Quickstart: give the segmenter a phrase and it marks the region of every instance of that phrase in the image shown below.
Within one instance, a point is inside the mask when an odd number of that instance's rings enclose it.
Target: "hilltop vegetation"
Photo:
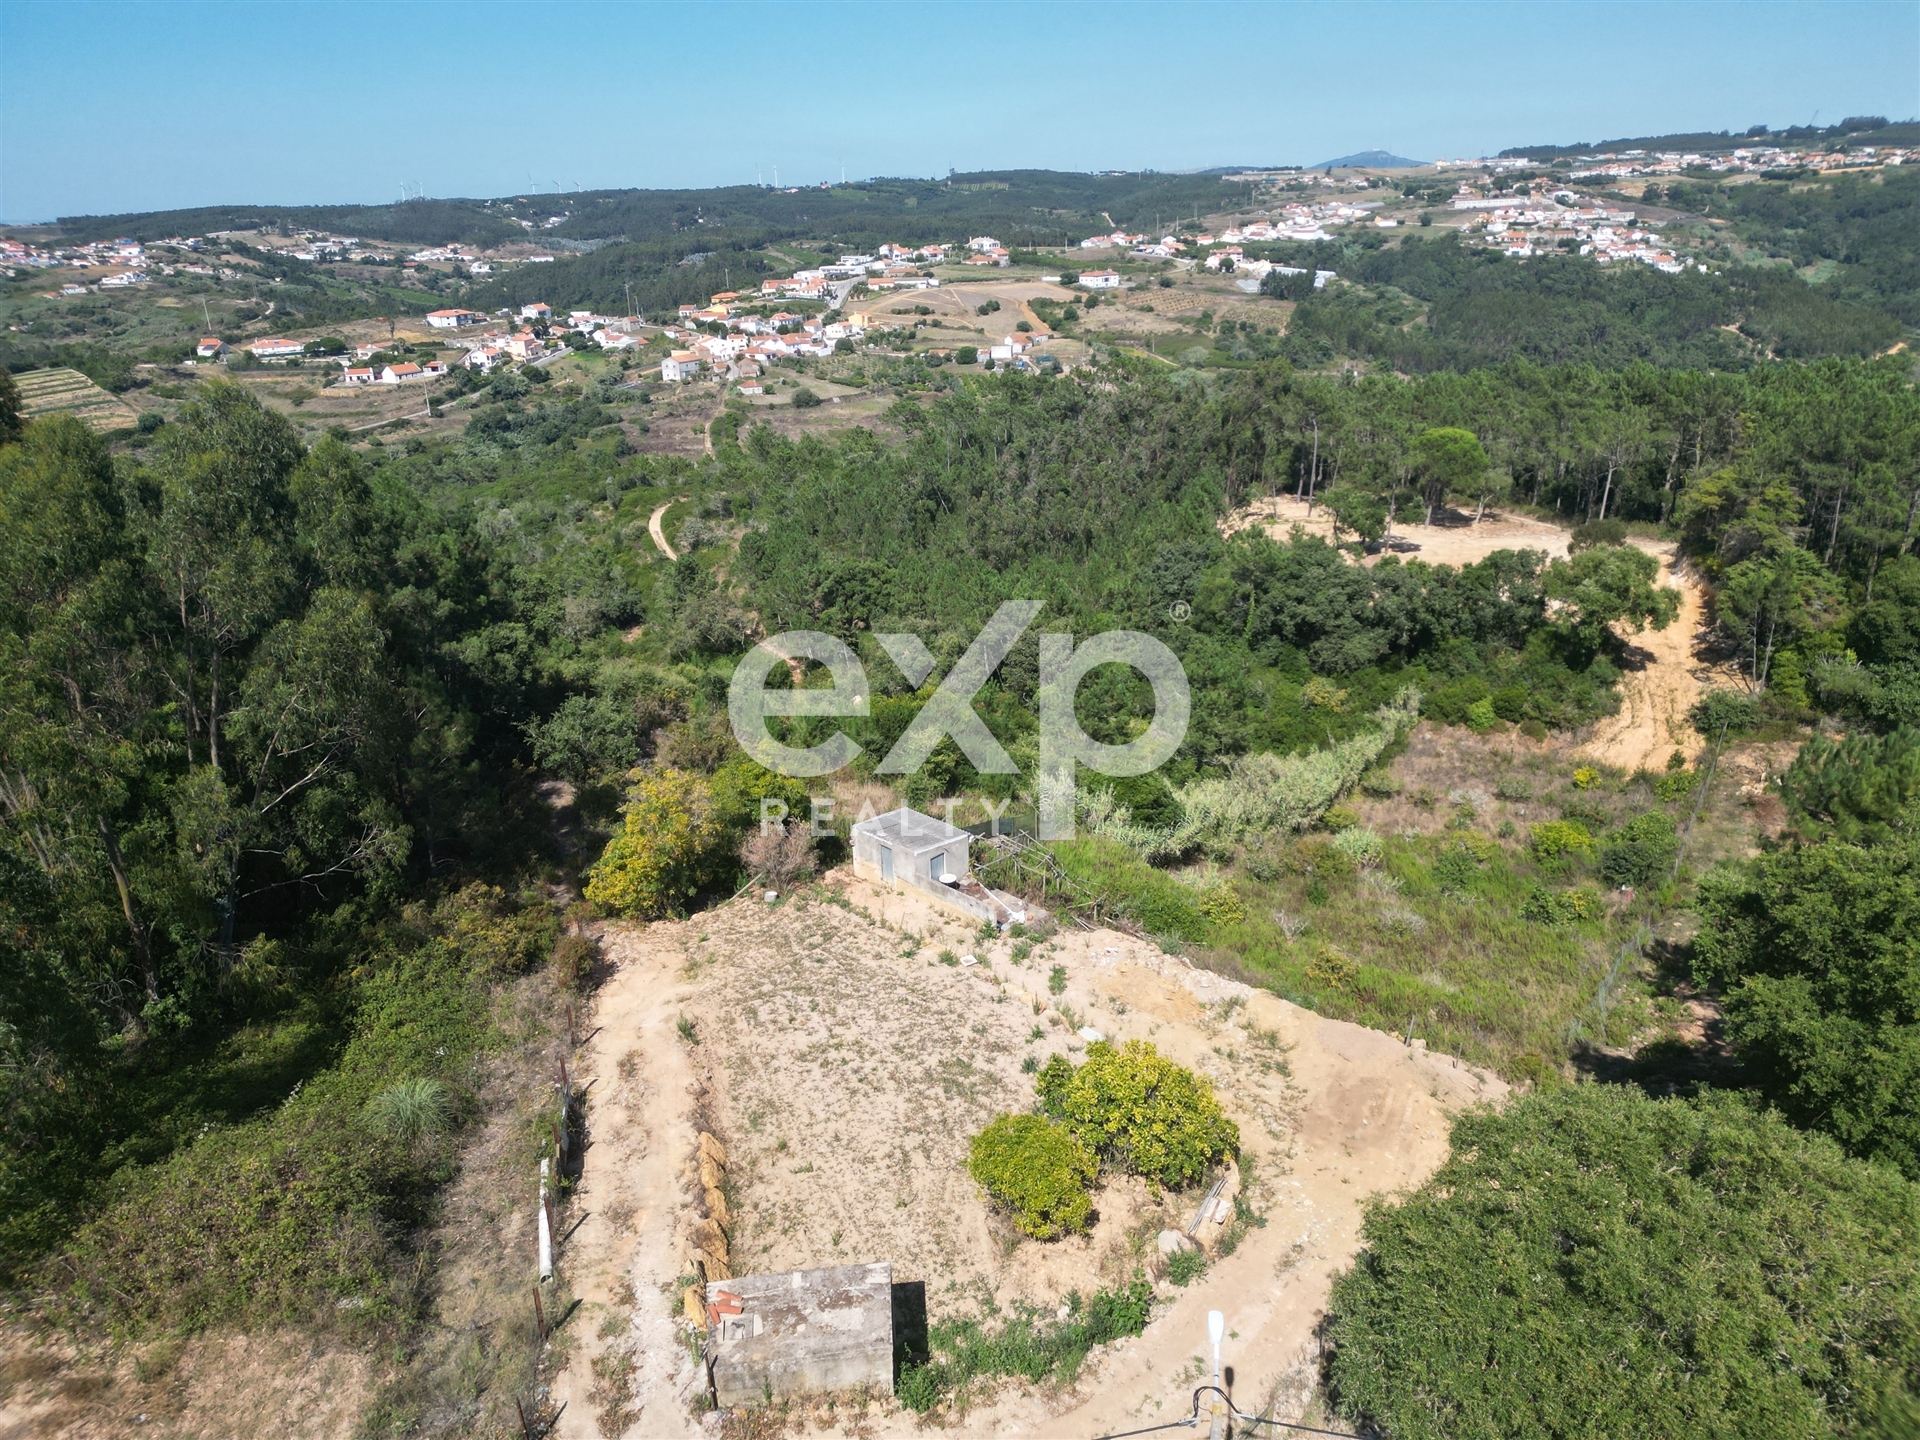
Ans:
[[[897,397],[875,428],[790,438],[729,410],[701,459],[634,454],[601,381],[489,382],[460,439],[313,444],[235,387],[213,384],[119,455],[73,421],[0,421],[0,594],[9,677],[0,701],[3,1120],[0,1259],[77,1320],[162,1328],[328,1312],[389,1338],[421,1333],[422,1234],[483,1105],[476,1075],[504,1039],[505,996],[545,964],[563,919],[547,896],[615,836],[594,894],[636,914],[694,908],[740,883],[738,843],[764,796],[807,798],[741,756],[724,715],[727,676],[754,638],[787,627],[828,630],[858,649],[873,684],[871,714],[846,722],[862,782],[1002,599],[1043,599],[1039,630],[1149,632],[1179,654],[1195,687],[1194,724],[1162,774],[1081,782],[1082,839],[1051,851],[1050,891],[1316,1009],[1421,1037],[1548,1091],[1583,1070],[1675,1084],[1677,987],[1725,996],[1733,1058],[1787,1122],[1708,1100],[1647,1111],[1611,1092],[1552,1098],[1468,1132],[1584,1177],[1535,1218],[1544,1237],[1611,1155],[1649,1173],[1751,1137],[1750,1150],[1657,1197],[1646,1234],[1617,1237],[1621,1264],[1708,1233],[1721,1210],[1773,1221],[1782,1261],[1881,1288],[1776,1316],[1769,1270],[1698,1288],[1662,1269],[1662,1315],[1739,1317],[1744,1338],[1700,1360],[1727,1398],[1647,1415],[1761,1428],[1863,1425],[1911,1388],[1913,1133],[1911,856],[1920,414],[1907,368],[1892,358],[1706,370],[1527,362],[1336,378],[1271,359],[1207,371],[1116,359],[1072,375],[975,377],[902,361],[871,383]],[[1630,533],[1673,538],[1713,592],[1712,626],[1751,694],[1702,718],[1709,740],[1792,739],[1840,722],[1888,737],[1836,759],[1817,747],[1785,786],[1780,851],[1701,873],[1750,846],[1755,823],[1700,767],[1626,776],[1575,765],[1547,743],[1610,712],[1635,631],[1671,623],[1675,607]],[[1391,1278],[1397,1230],[1473,1249],[1490,1220],[1482,1191],[1464,1183],[1380,1213],[1369,1263],[1337,1296],[1341,1395],[1355,1417],[1411,1426],[1446,1335]],[[1159,1160],[1064,1092],[1055,1108],[1074,1133],[998,1137],[1051,1155],[1056,1185],[1015,1199],[1037,1232],[1072,1229],[1091,1163],[1127,1163],[1183,1182],[1230,1144],[1223,1130]],[[900,790],[916,803],[957,795],[1033,801],[1038,643],[1028,635],[976,702],[1020,772],[980,775],[949,740]],[[1508,551],[1459,570],[1361,553],[1397,527],[1505,505],[1578,524],[1569,558]],[[1619,1299],[1569,1276],[1541,1243],[1512,1262],[1549,1287],[1556,1365]],[[1276,491],[1312,496],[1341,519],[1334,539],[1219,533],[1226,512]],[[1151,709],[1137,676],[1103,668],[1079,692],[1081,724],[1116,743]],[[1532,1414],[1545,1383],[1522,1355],[1487,1394],[1447,1393],[1494,1434]],[[562,850],[533,786],[547,774],[572,783],[579,850]],[[1670,1341],[1628,1325],[1624,1375],[1657,1389]],[[917,632],[936,668],[915,685],[872,637]],[[1821,1239],[1786,1177],[1806,1173],[1845,1233]],[[1653,963],[1647,933],[1680,939],[1693,912],[1715,937]],[[1819,1375],[1746,1342],[1765,1326],[1789,1355],[1823,1354]],[[661,506],[680,559],[659,557],[645,523]],[[792,719],[790,744],[825,739],[829,721]],[[1876,1325],[1872,1354],[1820,1347]]]

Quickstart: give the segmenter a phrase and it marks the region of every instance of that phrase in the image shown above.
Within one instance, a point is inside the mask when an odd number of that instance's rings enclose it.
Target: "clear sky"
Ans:
[[[224,203],[379,202],[416,183],[432,196],[488,196],[560,187],[705,186],[780,177],[783,183],[1013,167],[1176,170],[1222,164],[1311,163],[1375,146],[1419,159],[1488,153],[1519,143],[1836,120],[1851,114],[1920,115],[1920,3],[1351,3],[1181,4],[1071,3],[668,3],[477,0],[247,0],[237,3],[0,0],[0,221]]]

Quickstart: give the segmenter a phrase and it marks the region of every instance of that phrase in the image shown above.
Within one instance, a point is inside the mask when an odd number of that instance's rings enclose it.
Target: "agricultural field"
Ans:
[[[130,407],[77,371],[66,369],[50,369],[27,373],[18,380],[23,416],[30,418],[56,414],[73,415],[100,432],[133,429],[138,417]]]

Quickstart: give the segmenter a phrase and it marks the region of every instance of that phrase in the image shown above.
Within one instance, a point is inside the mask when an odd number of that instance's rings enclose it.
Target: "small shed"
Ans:
[[[855,824],[851,831],[854,873],[862,878],[890,886],[915,888],[945,906],[977,920],[986,920],[999,927],[1045,919],[1045,912],[1017,897],[983,886],[970,872],[970,846],[974,837],[966,830],[906,806]]]
[[[854,870],[863,877],[888,883],[901,882],[921,886],[922,880],[938,884],[948,877],[968,874],[971,833],[935,817],[904,806],[854,825],[851,832]]]
[[[715,1402],[723,1407],[862,1386],[887,1394],[893,1390],[894,1298],[890,1264],[875,1263],[741,1277],[710,1282],[706,1288],[709,1337],[706,1362]]]

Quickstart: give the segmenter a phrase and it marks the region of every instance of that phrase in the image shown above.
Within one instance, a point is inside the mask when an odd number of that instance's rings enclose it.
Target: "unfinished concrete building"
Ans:
[[[1045,913],[1020,898],[984,886],[971,874],[968,856],[973,834],[938,818],[905,806],[855,824],[850,831],[854,872],[863,878],[892,887],[913,887],[946,907],[977,920],[987,920],[1000,927],[1039,920]]]
[[[706,1286],[708,1329],[707,1363],[714,1399],[722,1407],[760,1403],[771,1399],[859,1387],[888,1394],[892,1393],[894,1346],[893,1289],[890,1264],[876,1263],[742,1277],[711,1282]]]

